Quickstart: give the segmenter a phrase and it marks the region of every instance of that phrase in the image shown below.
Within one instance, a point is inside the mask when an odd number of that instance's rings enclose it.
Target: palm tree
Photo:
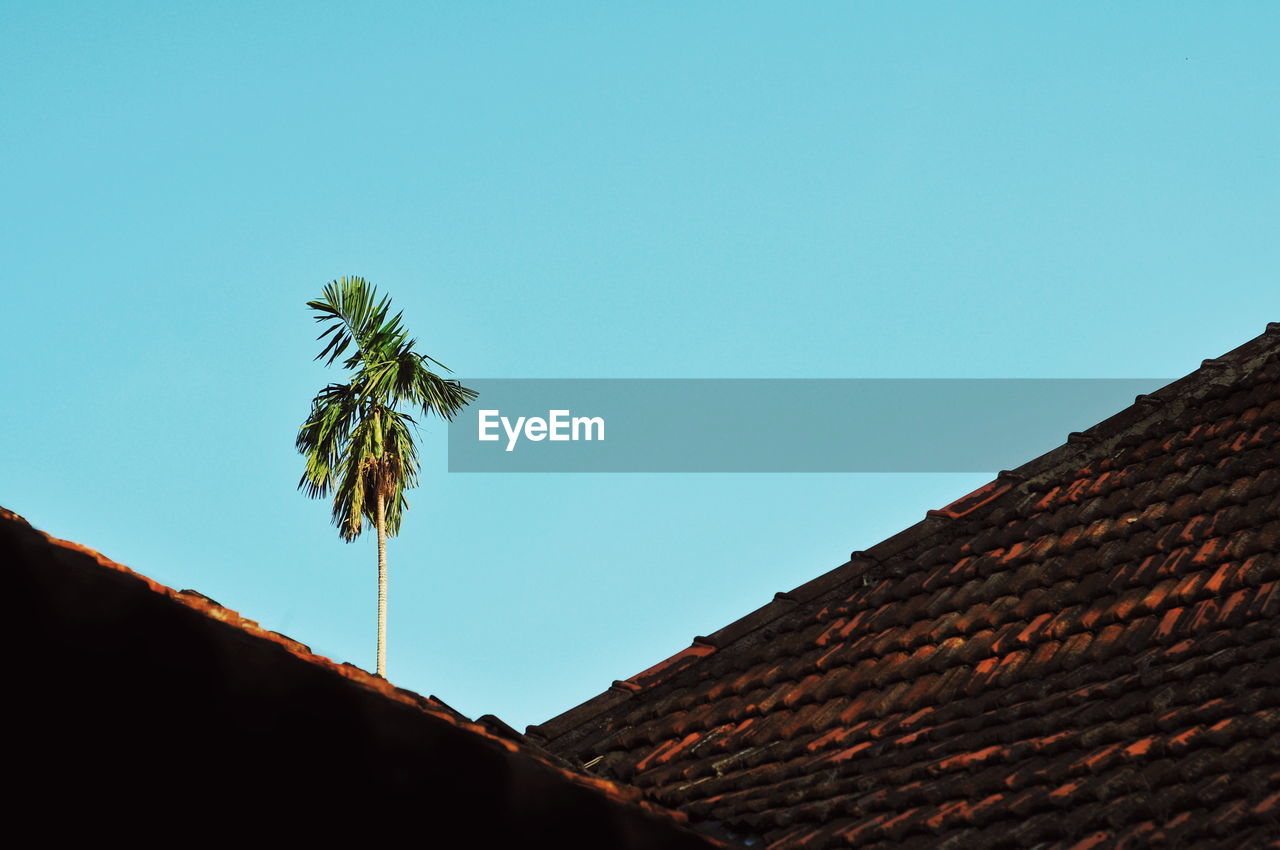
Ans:
[[[378,589],[376,675],[386,678],[386,537],[398,534],[407,505],[405,491],[417,485],[418,454],[410,428],[417,423],[401,406],[450,420],[478,393],[431,371],[431,365],[450,371],[433,358],[414,351],[415,342],[402,327],[400,312],[389,318],[390,298],[378,298],[376,288],[360,277],[343,277],[324,286],[322,299],[306,303],[316,313],[315,320],[327,327],[317,339],[329,341],[316,359],[331,365],[354,344],[354,352],[340,364],[353,372],[346,383],[330,383],[312,401],[310,414],[297,435],[296,446],[307,462],[299,486],[310,498],[333,496],[332,520],[347,543],[359,536],[367,519],[377,531]]]

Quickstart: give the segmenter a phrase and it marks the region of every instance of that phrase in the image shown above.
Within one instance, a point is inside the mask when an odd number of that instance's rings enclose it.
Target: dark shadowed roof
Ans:
[[[557,718],[528,731],[549,749],[603,776],[631,783],[655,801],[689,814],[694,824],[729,830],[757,846],[792,848],[1032,847],[1259,846],[1280,839],[1280,329],[1272,323],[1265,334],[1028,463],[810,582]]]
[[[687,848],[723,846],[680,826],[685,817],[645,801],[637,790],[575,771],[491,717],[475,724],[437,700],[400,689],[351,665],[337,664],[193,591],[173,591],[76,544],[49,537],[0,508],[0,565],[7,607],[3,619],[6,659],[5,801],[11,829],[44,844],[88,837],[184,845],[216,841],[252,847],[283,839],[281,846],[420,842],[429,846],[516,847],[538,838],[553,847]]]

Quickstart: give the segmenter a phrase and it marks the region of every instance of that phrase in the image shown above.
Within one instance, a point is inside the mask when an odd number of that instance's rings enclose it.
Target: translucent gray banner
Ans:
[[[448,469],[454,472],[986,472],[1015,467],[1063,443],[1070,431],[1084,430],[1168,382],[1164,379],[487,379],[465,381],[480,395],[448,429]]]

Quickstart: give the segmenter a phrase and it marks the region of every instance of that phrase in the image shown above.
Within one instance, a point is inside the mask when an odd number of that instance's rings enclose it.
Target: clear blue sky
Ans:
[[[1280,60],[1274,4],[629,4],[9,3],[0,6],[0,247],[7,356],[0,428],[0,503],[172,586],[194,588],[337,659],[373,665],[374,542],[341,543],[323,505],[298,494],[294,433],[324,381],[304,303],[336,275],[363,274],[393,295],[426,350],[468,377],[1178,377],[1279,320]],[[392,554],[390,677],[474,715],[492,711],[518,727],[559,713],[824,570],[985,481],[982,475],[447,475],[442,427],[424,434],[424,481]],[[9,650],[39,664],[37,646]]]

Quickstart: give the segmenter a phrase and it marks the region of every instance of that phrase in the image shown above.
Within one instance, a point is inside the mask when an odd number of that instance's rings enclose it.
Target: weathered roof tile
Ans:
[[[656,800],[764,839],[768,847],[1019,847],[1035,844],[1084,850],[1163,842],[1211,846],[1280,837],[1280,467],[1280,324],[1264,335],[1012,472],[934,512],[925,520],[717,633],[715,653],[657,664],[643,679],[643,703],[627,698],[573,711],[539,728],[553,750],[571,759],[607,754],[600,767],[642,785],[651,774]],[[666,705],[663,696],[679,691],[682,711]]]

